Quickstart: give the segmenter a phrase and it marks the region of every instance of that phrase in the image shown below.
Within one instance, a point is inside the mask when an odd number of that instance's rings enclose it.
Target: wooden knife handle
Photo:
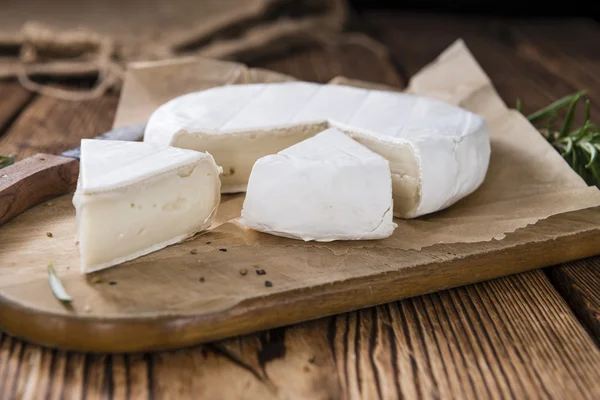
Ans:
[[[32,207],[48,199],[68,193],[76,188],[79,169],[79,161],[75,159],[47,154],[37,154],[0,170],[0,226]]]

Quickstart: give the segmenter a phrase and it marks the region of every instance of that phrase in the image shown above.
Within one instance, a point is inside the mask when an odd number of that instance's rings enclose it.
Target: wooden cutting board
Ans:
[[[143,257],[121,268],[112,268],[92,276],[81,276],[78,267],[78,253],[74,238],[75,218],[71,196],[67,195],[32,209],[4,226],[0,231],[0,327],[5,331],[39,344],[67,349],[119,352],[179,347],[289,324],[506,275],[598,254],[600,246],[600,214],[596,208],[552,217],[509,235],[504,240],[475,245],[459,244],[434,246],[422,251],[391,250],[386,254],[367,248],[349,255],[332,247],[312,247],[304,268],[291,268],[280,261],[287,247],[263,248],[242,262],[235,255],[248,245],[242,240],[233,243],[225,232],[235,229],[227,224],[192,240]],[[48,284],[46,266],[52,260],[69,294],[75,299],[71,307],[66,307],[53,297]],[[223,205],[240,200],[234,196],[226,196]],[[271,287],[264,286],[267,280],[273,283]],[[257,274],[258,269],[266,271],[264,275]]]
[[[594,208],[557,215],[506,235],[504,239],[473,243],[432,245],[419,251],[389,247],[384,249],[366,243],[359,247],[348,247],[343,242],[314,245],[261,238],[259,246],[232,223],[224,223],[240,205],[244,195],[224,195],[217,219],[218,227],[183,243],[169,247],[120,266],[86,276],[80,275],[78,249],[75,242],[75,215],[70,194],[40,205],[9,222],[0,229],[0,329],[39,344],[73,350],[121,352],[153,350],[185,346],[321,317],[594,255],[600,252],[600,213]],[[50,292],[46,267],[49,262],[53,263],[67,290],[74,300],[71,306],[62,305]],[[302,256],[290,251],[291,246],[305,246]]]

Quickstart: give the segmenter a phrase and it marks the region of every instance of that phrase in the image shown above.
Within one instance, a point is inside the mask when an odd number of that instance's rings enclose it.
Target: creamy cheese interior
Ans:
[[[274,154],[306,139],[328,128],[328,122],[310,125],[302,125],[279,129],[273,129],[262,131],[232,133],[228,135],[209,135],[200,133],[192,134],[182,131],[175,135],[171,145],[179,148],[190,149],[203,149],[215,157],[223,169],[221,177],[222,185],[222,193],[233,193],[246,191],[248,182],[253,165],[260,158],[270,154]],[[420,179],[419,165],[410,145],[406,144],[389,145],[373,138],[341,129],[345,133],[357,141],[388,160],[392,175],[392,184],[394,200],[394,215],[403,217],[414,212],[419,203],[420,197],[419,185]]]
[[[245,192],[251,171],[255,161],[264,156],[276,153],[318,133],[326,129],[328,124],[302,125],[286,128],[258,131],[248,131],[217,136],[203,133],[191,134],[182,130],[174,136],[171,145],[179,148],[195,150],[201,148],[212,155],[223,169],[221,176],[222,186],[221,193],[228,193]]]
[[[218,178],[218,171],[210,158],[203,158],[194,164],[181,167],[124,187],[103,192],[85,194],[77,193],[74,201],[77,211],[78,231],[82,273],[88,273],[127,261],[176,243],[208,227],[217,209],[220,197],[220,182]]]
[[[390,166],[392,181],[392,188],[394,204],[393,208],[395,216],[404,217],[414,213],[420,201],[420,184],[421,178],[419,164],[410,145],[406,144],[396,144],[391,146],[388,144],[367,136],[358,135],[351,132],[345,132],[357,141],[376,153],[388,160]]]

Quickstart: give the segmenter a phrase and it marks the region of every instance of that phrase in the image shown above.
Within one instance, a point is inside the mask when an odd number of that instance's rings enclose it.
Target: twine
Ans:
[[[17,79],[22,86],[31,91],[40,94],[67,101],[77,101],[95,99],[101,97],[109,90],[120,85],[124,78],[124,71],[121,65],[113,60],[115,53],[115,42],[110,38],[82,28],[64,32],[58,32],[46,26],[36,22],[27,22],[22,29],[22,43],[19,56],[19,67],[17,71]],[[66,59],[64,58],[80,58],[84,62],[91,64],[98,73],[97,81],[92,88],[81,90],[69,90],[55,87],[33,81],[30,77],[35,74],[35,66],[50,60]],[[328,33],[324,34],[313,31],[308,31],[304,33],[313,39],[315,43],[328,51],[340,51],[340,46],[355,45],[363,48],[374,54],[379,61],[392,64],[387,47],[368,36],[358,32],[339,34]],[[227,84],[235,83],[245,71],[238,71]]]
[[[27,22],[22,29],[23,41],[20,52],[20,62],[17,74],[17,78],[20,84],[30,91],[67,101],[78,101],[98,98],[104,95],[109,89],[122,81],[124,74],[122,67],[112,60],[115,49],[113,40],[84,29],[78,29],[67,32],[57,32],[41,24],[34,22]],[[70,57],[83,57],[91,55],[95,55],[93,62],[98,72],[98,78],[94,87],[84,90],[67,90],[46,85],[35,82],[30,78],[31,74],[29,67],[42,63],[44,59],[52,59]]]

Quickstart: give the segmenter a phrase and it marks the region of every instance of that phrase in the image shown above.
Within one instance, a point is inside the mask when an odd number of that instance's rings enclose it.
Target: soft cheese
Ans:
[[[434,99],[390,91],[375,90],[339,85],[324,85],[306,82],[231,85],[213,88],[180,96],[160,106],[150,117],[146,128],[144,141],[209,152],[223,168],[222,193],[244,191],[254,162],[265,155],[276,153],[329,127],[335,127],[387,159],[391,166],[395,217],[411,218],[444,209],[477,189],[483,181],[486,174],[490,156],[490,145],[486,121],[480,116],[458,107]]]
[[[106,268],[141,256],[181,241],[210,226],[219,204],[221,183],[219,177],[221,170],[210,154],[148,143],[104,140],[83,139],[81,143],[80,169],[77,187],[73,200],[76,211],[81,268],[83,274]]]
[[[275,154],[260,158],[253,166],[249,180],[240,223],[255,230],[275,235],[307,241],[362,240],[379,239],[389,237],[397,226],[393,220],[392,180],[388,161],[336,129],[331,128]]]

